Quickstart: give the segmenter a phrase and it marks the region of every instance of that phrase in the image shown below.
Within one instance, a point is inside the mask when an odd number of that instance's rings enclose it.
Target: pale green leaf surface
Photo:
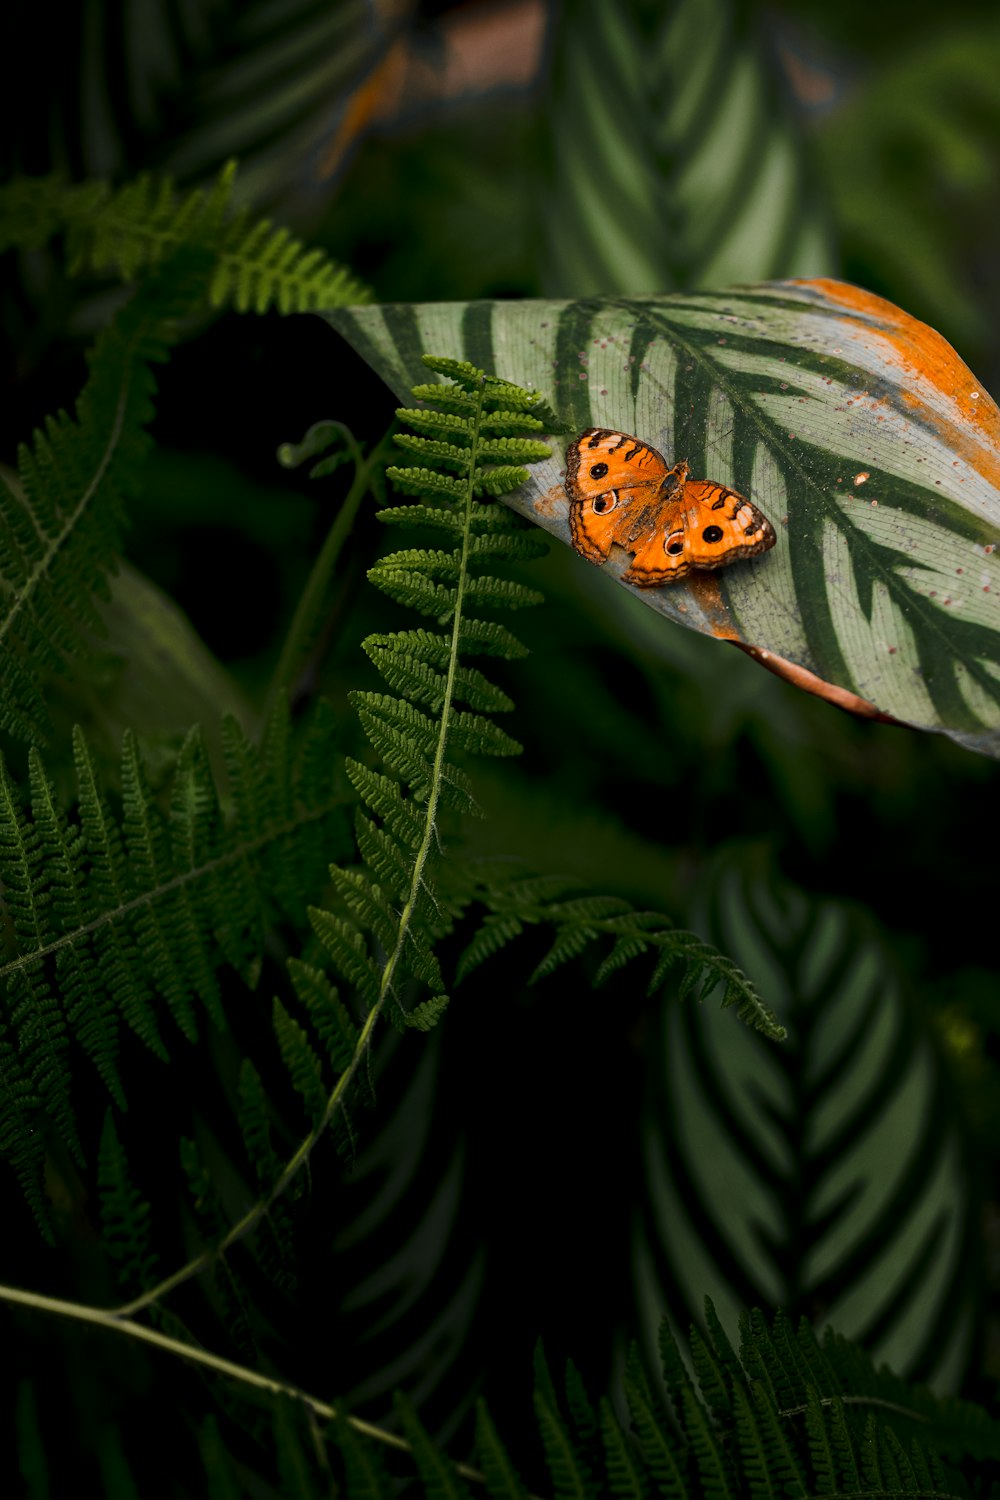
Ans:
[[[593,425],[633,433],[674,461],[687,457],[694,476],[726,484],[750,497],[776,527],[777,545],[763,556],[669,586],[638,591],[645,604],[678,623],[739,645],[780,675],[847,708],[947,734],[970,748],[1000,756],[1000,411],[959,357],[939,335],[889,303],[843,283],[794,281],[688,294],[614,299],[424,304],[341,309],[325,314],[402,398],[426,373],[421,352],[458,356],[540,392],[574,435]],[[570,540],[564,458],[558,451],[506,502],[568,544]],[[617,548],[603,569],[618,580],[631,559]]]

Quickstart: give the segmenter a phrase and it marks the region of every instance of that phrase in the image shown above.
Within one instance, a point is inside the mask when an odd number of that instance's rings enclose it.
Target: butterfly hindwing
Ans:
[[[745,496],[713,481],[690,480],[688,465],[682,461],[671,468],[657,451],[629,434],[596,428],[585,431],[567,450],[566,489],[570,499],[570,525],[574,548],[595,564],[606,561],[615,543],[634,556],[622,579],[643,588],[678,581],[693,569],[716,569],[772,548],[777,538],[768,520]]]

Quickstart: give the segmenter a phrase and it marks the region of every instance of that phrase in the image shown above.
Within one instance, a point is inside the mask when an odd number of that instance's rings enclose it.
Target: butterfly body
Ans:
[[[769,521],[745,496],[713,481],[691,480],[689,466],[684,460],[670,467],[658,451],[631,435],[605,429],[587,429],[567,450],[566,489],[570,499],[570,525],[574,548],[597,565],[606,561],[614,544],[634,555],[622,578],[642,588],[678,581],[693,569],[715,569],[760,554],[773,546],[777,537]]]

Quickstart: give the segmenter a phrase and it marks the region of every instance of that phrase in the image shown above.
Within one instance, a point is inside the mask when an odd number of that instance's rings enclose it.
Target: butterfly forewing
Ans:
[[[570,498],[570,526],[574,547],[589,560],[599,564],[607,560],[613,543],[633,552],[639,539],[658,524],[659,490],[670,469],[656,449],[627,434],[607,429],[587,429],[567,450],[566,490]]]

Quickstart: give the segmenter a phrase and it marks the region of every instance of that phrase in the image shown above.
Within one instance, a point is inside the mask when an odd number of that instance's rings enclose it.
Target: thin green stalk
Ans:
[[[435,839],[437,810],[440,800],[448,727],[452,709],[458,658],[463,603],[471,541],[471,518],[474,501],[475,460],[470,465],[465,504],[465,517],[449,663],[425,817],[425,830],[414,861],[409,890],[398,920],[396,942],[383,968],[379,992],[359,1035],[352,1058],[331,1092],[320,1123],[307,1135],[283,1169],[271,1190],[234,1224],[220,1242],[206,1250],[140,1296],[110,1311],[110,1316],[129,1317],[158,1300],[205,1269],[260,1222],[307,1161],[343,1099],[366,1054],[374,1027],[385,1005],[401,957],[422,884],[424,870]],[[471,451],[474,455],[479,438],[483,398],[480,390]]]
[[[107,1331],[124,1335],[166,1351],[189,1362],[235,1380],[239,1383],[277,1395],[286,1395],[300,1403],[311,1413],[325,1421],[331,1421],[338,1415],[337,1408],[291,1384],[263,1374],[199,1347],[189,1344],[112,1312],[7,1286],[0,1285],[0,1301],[25,1307],[100,1327]],[[403,1452],[411,1453],[411,1445],[398,1436],[348,1413],[343,1413],[346,1422],[362,1435]],[[457,1463],[453,1466],[461,1476],[477,1483],[485,1483],[485,1475],[468,1465]]]
[[[265,723],[280,693],[285,690],[291,700],[303,661],[316,634],[317,624],[328,597],[329,583],[370,482],[372,471],[380,462],[384,439],[366,456],[350,432],[344,429],[344,436],[354,464],[354,478],[313,566],[287,632],[280,657],[268,687],[263,718]]]

